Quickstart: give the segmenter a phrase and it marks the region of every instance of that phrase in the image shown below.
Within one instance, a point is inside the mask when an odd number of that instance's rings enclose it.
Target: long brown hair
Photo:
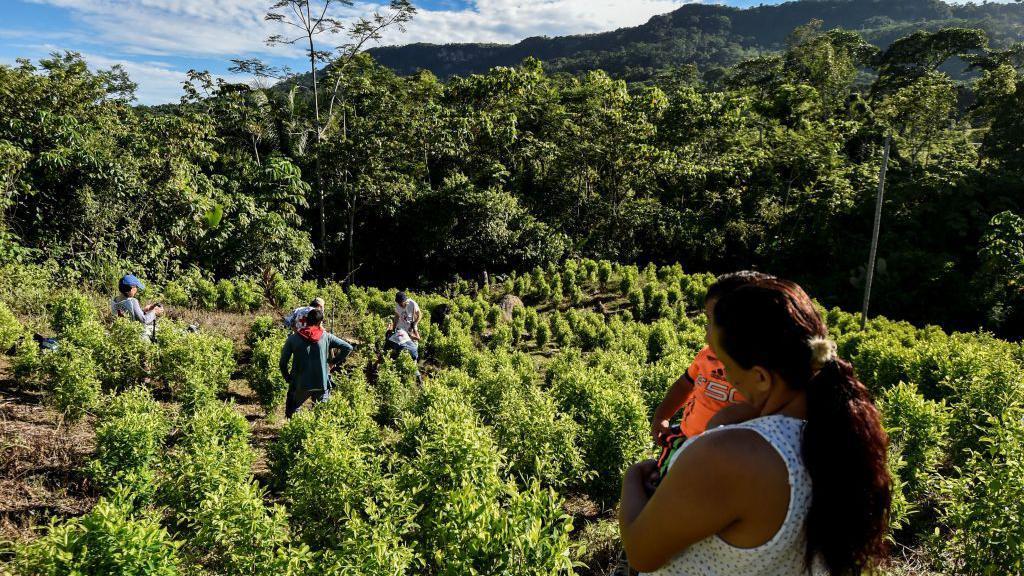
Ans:
[[[851,364],[835,355],[826,355],[824,362],[817,362],[812,340],[827,338],[827,329],[819,313],[803,289],[795,283],[779,279],[759,279],[723,295],[714,308],[714,322],[721,332],[720,343],[730,357],[746,370],[758,365],[779,374],[790,388],[807,391],[808,415],[802,442],[802,457],[812,480],[812,501],[806,527],[807,538],[806,559],[809,568],[819,557],[833,576],[857,574],[872,567],[887,551],[885,538],[891,502],[891,479],[886,466],[887,439],[878,413],[865,386],[856,378]]]

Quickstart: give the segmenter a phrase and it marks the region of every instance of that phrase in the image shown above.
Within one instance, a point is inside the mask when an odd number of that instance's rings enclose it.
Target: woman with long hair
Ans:
[[[629,561],[636,569],[661,575],[739,576],[825,574],[844,576],[869,571],[886,552],[885,536],[891,500],[891,480],[886,467],[887,440],[878,412],[850,364],[837,356],[835,343],[828,339],[827,328],[808,295],[794,282],[771,278],[755,281],[723,296],[715,305],[707,342],[725,366],[728,379],[744,396],[759,416],[745,423],[715,428],[691,439],[676,453],[664,478],[659,478],[654,460],[635,464],[624,477],[619,516],[622,541]]]

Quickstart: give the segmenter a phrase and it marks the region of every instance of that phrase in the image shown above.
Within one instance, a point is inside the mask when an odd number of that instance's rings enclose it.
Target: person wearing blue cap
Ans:
[[[144,335],[146,339],[151,340],[155,332],[156,318],[164,314],[164,310],[161,304],[155,303],[142,307],[136,297],[137,293],[145,288],[143,284],[134,274],[128,274],[119,281],[120,296],[114,298],[111,304],[111,310],[116,317],[126,317],[137,321],[143,324],[145,328]]]

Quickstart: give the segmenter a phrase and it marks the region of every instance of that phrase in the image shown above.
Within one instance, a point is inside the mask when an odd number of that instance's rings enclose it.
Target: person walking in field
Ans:
[[[689,368],[671,387],[652,417],[651,432],[654,442],[663,448],[658,461],[659,469],[663,472],[672,453],[680,447],[687,438],[702,434],[711,424],[730,423],[747,419],[754,415],[740,392],[731,385],[726,378],[724,366],[707,344],[696,356]],[[754,271],[743,271],[720,276],[708,289],[705,298],[704,314],[709,328],[714,307],[722,296],[752,281],[771,278],[770,275]],[[679,427],[671,426],[671,420],[682,409],[682,414]]]
[[[291,330],[296,331],[306,327],[306,318],[310,311],[317,308],[321,313],[325,313],[325,303],[324,299],[320,297],[316,297],[308,306],[299,307],[294,310],[284,318],[284,323],[285,327]]]
[[[139,291],[145,289],[144,285],[139,278],[132,274],[128,274],[121,278],[118,287],[120,294],[111,301],[111,310],[115,317],[125,317],[142,323],[144,327],[143,337],[148,341],[152,341],[155,334],[155,329],[157,318],[165,313],[161,304],[155,303],[142,307],[139,301],[136,297]]]
[[[315,402],[327,401],[330,393],[330,372],[332,367],[341,364],[353,350],[352,345],[323,329],[323,312],[314,307],[305,315],[305,326],[289,335],[282,348],[279,363],[280,372],[289,385],[286,402],[285,413],[289,419],[310,397]],[[332,350],[340,350],[334,360],[330,359]]]
[[[744,423],[718,427],[690,439],[672,457],[667,473],[655,490],[648,480],[658,469],[654,459],[632,465],[623,478],[619,516],[621,540],[630,564],[642,572],[658,575],[753,576],[844,575],[870,573],[886,553],[886,533],[890,513],[892,480],[887,469],[887,437],[867,389],[856,377],[851,364],[838,356],[819,311],[796,283],[773,278],[754,281],[721,296],[711,311],[709,346],[725,368],[726,376],[757,415]]]

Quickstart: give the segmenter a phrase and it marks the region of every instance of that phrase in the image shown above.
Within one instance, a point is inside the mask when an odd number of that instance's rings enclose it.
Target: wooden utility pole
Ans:
[[[876,262],[883,202],[885,182],[890,152],[891,134],[887,132],[883,153],[883,160],[880,170],[879,183],[874,218],[872,238],[868,263],[867,264],[865,289],[862,309],[861,328],[865,329],[868,315],[871,291]]]

